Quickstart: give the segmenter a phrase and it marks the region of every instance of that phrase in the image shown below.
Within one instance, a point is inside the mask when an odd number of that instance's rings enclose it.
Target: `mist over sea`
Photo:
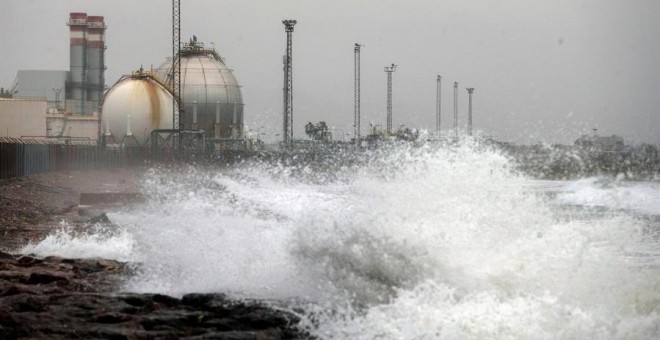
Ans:
[[[660,182],[630,182],[617,178],[594,177],[563,181],[537,180],[518,172],[514,163],[502,153],[472,140],[452,147],[403,144],[374,151],[351,163],[266,162],[250,161],[226,168],[192,167],[177,170],[150,168],[141,183],[147,202],[108,214],[119,230],[95,228],[88,233],[73,233],[64,228],[22,252],[73,257],[97,256],[135,263],[135,274],[126,280],[123,291],[156,292],[178,296],[192,292],[223,292],[235,298],[265,299],[279,308],[292,309],[302,317],[301,326],[320,339],[656,339],[660,337]]]

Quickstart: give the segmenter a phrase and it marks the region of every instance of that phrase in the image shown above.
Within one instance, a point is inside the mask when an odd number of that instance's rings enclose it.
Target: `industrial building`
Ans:
[[[45,98],[48,109],[54,109],[62,107],[64,103],[66,86],[69,76],[69,71],[61,70],[18,70],[11,92],[13,98],[36,99]]]
[[[84,139],[96,143],[102,135],[107,142],[143,146],[147,143],[151,130],[175,129],[203,131],[206,138],[220,142],[242,139],[244,126],[244,105],[240,87],[232,71],[214,48],[207,48],[194,37],[182,45],[178,53],[180,69],[180,97],[173,95],[173,73],[171,56],[154,71],[140,70],[122,77],[106,93],[105,78],[105,37],[106,25],[103,16],[93,16],[80,12],[71,12],[67,23],[70,34],[69,52],[70,60],[69,70],[20,70],[8,94],[13,98],[0,104],[0,118],[5,128],[4,135],[13,137],[30,136],[75,139]],[[181,116],[174,116],[174,96],[181,105]],[[174,118],[181,119],[175,127]]]
[[[70,13],[68,24],[70,33],[70,70],[19,70],[10,91],[11,100],[3,99],[0,103],[0,125],[5,128],[4,135],[18,138],[27,136],[36,137],[52,137],[72,139],[83,139],[95,143],[99,134],[99,115],[100,103],[105,87],[105,35],[106,25],[102,16],[89,16],[85,13]]]
[[[18,99],[0,98],[0,127],[2,127],[2,131],[0,131],[0,137],[4,137],[19,138],[25,136],[45,136],[47,132],[46,115],[46,101],[44,98],[28,99]]]

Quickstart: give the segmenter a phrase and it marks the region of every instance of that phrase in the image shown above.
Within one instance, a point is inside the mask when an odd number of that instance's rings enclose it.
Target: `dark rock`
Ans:
[[[301,334],[293,328],[298,319],[287,313],[274,310],[256,301],[233,301],[223,294],[187,294],[182,299],[160,294],[115,293],[122,276],[129,273],[126,264],[114,261],[98,259],[66,259],[55,257],[41,259],[31,256],[4,256],[0,255],[0,327],[0,339],[21,337],[34,338],[108,338],[115,339],[138,338],[173,338],[190,337],[202,339],[278,339],[301,338]]]
[[[15,257],[16,256],[0,251],[0,260],[14,259]]]
[[[4,299],[8,306],[10,306],[14,311],[19,312],[41,312],[45,310],[48,302],[48,298],[44,296],[35,295],[31,295],[15,294]]]
[[[152,302],[152,298],[148,295],[144,294],[142,295],[133,294],[126,296],[124,299],[125,302],[133,306],[140,307],[142,307]]]
[[[22,271],[8,270],[4,270],[0,271],[0,280],[5,280],[13,282],[25,282],[29,280],[30,274]]]
[[[181,302],[186,305],[193,306],[193,307],[207,309],[212,307],[212,302],[218,303],[218,302],[222,303],[226,302],[226,295],[218,293],[205,294],[199,293],[191,293],[183,296]]]
[[[24,256],[23,256],[18,259],[18,264],[22,266],[27,267],[37,264],[43,263],[43,260],[30,256],[26,256],[28,255]]]
[[[107,217],[106,213],[101,213],[100,215],[92,217],[85,222],[91,224],[102,223],[111,223],[110,219]]]
[[[124,314],[115,312],[108,312],[110,313],[106,313],[99,315],[98,315],[93,318],[94,322],[100,323],[109,324],[121,323],[133,320],[133,319],[134,318],[129,315]]]
[[[151,300],[155,303],[162,304],[168,306],[168,307],[175,306],[179,305],[180,301],[179,299],[170,296],[159,294],[154,294]]]
[[[46,284],[54,282],[59,282],[68,283],[70,276],[68,275],[48,270],[39,270],[31,273],[27,281],[28,284]]]

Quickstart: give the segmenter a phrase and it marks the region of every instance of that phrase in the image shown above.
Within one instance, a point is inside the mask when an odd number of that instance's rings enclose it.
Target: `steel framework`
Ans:
[[[395,72],[397,65],[391,63],[391,66],[387,66],[383,69],[387,74],[387,130],[386,130],[389,135],[392,131],[392,73]]]
[[[180,21],[181,17],[180,12],[180,0],[172,0],[172,73],[173,109],[173,129],[177,130],[181,129],[180,124],[183,105],[179,105],[178,98],[181,98],[180,87],[180,75],[181,71],[180,58],[180,48],[181,44],[180,31]]]
[[[295,20],[283,20],[287,37],[286,55],[284,76],[285,80],[284,97],[284,114],[283,131],[285,144],[290,144],[293,140],[293,93],[292,70],[292,36],[294,29],[294,25],[298,22]]]
[[[438,137],[440,136],[441,126],[441,79],[442,79],[441,75],[437,75],[437,79],[436,100],[436,133]]]
[[[468,135],[471,136],[472,136],[472,95],[474,91],[474,88],[467,88],[466,91],[467,89],[469,99],[468,118]]]
[[[355,42],[354,51],[354,133],[355,141],[356,145],[359,145],[360,137],[360,55],[361,45]]]
[[[454,122],[453,120],[454,126],[453,125],[454,129],[455,138],[458,138],[458,82],[454,82]]]

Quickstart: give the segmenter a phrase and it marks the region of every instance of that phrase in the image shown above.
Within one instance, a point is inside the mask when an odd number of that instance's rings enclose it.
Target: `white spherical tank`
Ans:
[[[172,129],[172,104],[173,98],[171,93],[156,80],[156,76],[146,73],[139,72],[130,76],[123,77],[105,94],[102,104],[103,123],[102,128],[104,134],[110,133],[116,143],[127,142],[128,140],[137,141],[141,146],[146,143],[152,130],[159,129]]]
[[[185,43],[180,52],[180,88],[184,112],[179,123],[183,129],[200,129],[205,131],[208,138],[242,138],[244,120],[243,115],[244,105],[240,86],[232,71],[225,63],[224,59],[213,49],[205,48],[202,43],[193,38],[189,43]],[[161,78],[165,80],[168,86],[172,86],[172,62],[171,58],[156,69]]]

